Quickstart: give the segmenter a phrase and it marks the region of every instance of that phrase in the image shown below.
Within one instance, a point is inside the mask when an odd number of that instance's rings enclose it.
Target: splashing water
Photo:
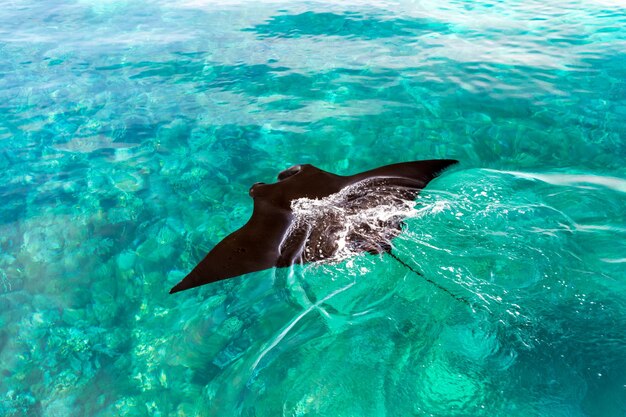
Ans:
[[[379,181],[363,181],[345,188],[337,193],[321,199],[309,199],[305,198],[294,200],[291,206],[295,218],[283,246],[291,246],[296,245],[301,248],[300,263],[318,260],[337,263],[365,251],[371,253],[383,253],[392,247],[392,239],[400,234],[404,218],[416,216],[420,213],[415,209],[416,201],[406,199],[414,191],[396,186],[389,186]]]

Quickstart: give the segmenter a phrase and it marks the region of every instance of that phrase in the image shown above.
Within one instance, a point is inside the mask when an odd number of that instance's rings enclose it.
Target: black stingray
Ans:
[[[366,210],[406,206],[407,200],[414,200],[420,190],[445,169],[458,162],[454,160],[427,160],[394,164],[349,176],[342,176],[324,171],[311,165],[298,165],[281,172],[278,176],[278,182],[271,184],[258,183],[252,186],[249,192],[254,201],[253,215],[245,225],[219,242],[185,278],[171,289],[171,293],[265,269],[332,259],[339,251],[379,253],[390,252],[390,240],[400,232],[402,225],[402,216],[389,209],[390,214],[373,222],[358,220]],[[304,201],[317,206],[317,210],[308,210],[313,213],[312,218],[307,218],[306,206],[303,210],[298,209],[298,203]],[[346,229],[346,216],[350,216],[351,227]]]

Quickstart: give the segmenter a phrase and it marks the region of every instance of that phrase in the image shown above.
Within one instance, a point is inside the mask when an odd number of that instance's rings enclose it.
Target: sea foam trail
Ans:
[[[554,185],[567,186],[573,186],[592,185],[604,187],[619,192],[626,193],[626,179],[615,177],[580,174],[543,174],[526,172],[512,171],[507,171],[487,170],[490,171],[503,173],[526,179],[532,179],[537,180]]]

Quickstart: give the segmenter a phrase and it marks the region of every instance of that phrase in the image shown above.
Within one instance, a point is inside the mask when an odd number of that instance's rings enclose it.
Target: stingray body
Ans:
[[[427,160],[388,165],[350,176],[342,176],[324,171],[311,165],[298,165],[281,172],[276,183],[270,184],[258,183],[252,186],[249,193],[254,201],[253,215],[245,225],[219,242],[185,278],[171,289],[171,293],[265,269],[342,258],[342,254],[349,254],[361,252],[380,253],[391,251],[390,240],[402,230],[403,208],[434,178],[451,165],[456,164],[456,160]],[[375,216],[367,215],[373,211],[377,212]]]

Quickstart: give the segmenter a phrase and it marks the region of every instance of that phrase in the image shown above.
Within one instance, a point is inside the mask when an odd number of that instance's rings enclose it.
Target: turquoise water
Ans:
[[[0,416],[626,416],[626,4],[622,1],[413,1],[295,2],[32,1],[3,3],[0,23]],[[278,172],[296,163],[309,163],[344,175],[398,161],[454,157],[462,163],[431,183],[421,196],[403,234],[394,241],[397,255],[449,290],[471,301],[470,308],[412,274],[388,256],[360,256],[341,263],[265,271],[170,296],[167,292],[223,237],[243,224],[252,212],[247,190],[256,181],[272,182]]]

